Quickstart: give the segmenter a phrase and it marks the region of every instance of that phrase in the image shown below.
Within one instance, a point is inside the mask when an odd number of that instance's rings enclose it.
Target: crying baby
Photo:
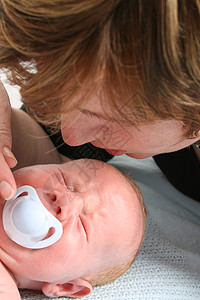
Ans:
[[[59,238],[45,246],[39,247],[33,246],[48,239],[52,236],[45,238],[41,235],[40,240],[33,240],[31,242],[17,243],[21,241],[20,230],[23,234],[29,234],[29,226],[20,221],[19,238],[13,240],[5,232],[1,217],[0,224],[0,256],[1,262],[0,273],[1,283],[0,292],[4,294],[6,299],[20,299],[18,288],[41,290],[47,297],[81,297],[90,294],[93,286],[106,284],[116,279],[125,273],[131,266],[142,245],[144,236],[146,216],[145,208],[139,188],[126,176],[112,166],[100,161],[88,159],[81,159],[62,164],[38,165],[22,168],[13,173],[18,187],[25,186],[31,186],[35,191],[41,205],[41,210],[48,211],[50,220],[56,219],[61,229]],[[52,220],[48,222],[46,230],[55,227],[52,237],[57,229]],[[6,200],[0,199],[0,212],[2,216]],[[34,210],[29,209],[27,221],[28,223]],[[32,231],[34,232],[35,221]]]

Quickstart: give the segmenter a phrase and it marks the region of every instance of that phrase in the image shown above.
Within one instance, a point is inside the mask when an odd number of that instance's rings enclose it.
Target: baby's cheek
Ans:
[[[87,215],[91,215],[98,212],[100,208],[101,204],[100,206],[100,201],[97,195],[92,195],[88,196],[85,200],[84,198],[83,213]]]

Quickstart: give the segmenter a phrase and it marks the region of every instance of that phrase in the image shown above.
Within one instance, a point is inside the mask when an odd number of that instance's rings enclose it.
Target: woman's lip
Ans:
[[[123,150],[107,149],[105,149],[106,151],[115,156],[119,156],[125,154],[125,151]]]
[[[94,146],[105,150],[111,154],[115,156],[122,155],[126,153],[125,150],[122,150],[110,149],[99,146],[97,143],[93,142],[91,142],[92,146],[93,144]]]

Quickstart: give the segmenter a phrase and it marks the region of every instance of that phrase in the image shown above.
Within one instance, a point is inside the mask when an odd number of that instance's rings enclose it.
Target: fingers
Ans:
[[[10,168],[14,168],[17,164],[17,161],[14,155],[8,147],[4,146],[2,149],[2,151],[4,158],[6,162]]]
[[[12,142],[11,133],[11,108],[9,98],[5,89],[2,83],[0,81],[0,104],[1,108],[0,113],[0,142],[1,148],[5,147],[5,146],[9,149],[11,149]]]
[[[11,150],[12,145],[11,126],[11,110],[9,98],[2,83],[0,81],[0,108],[1,106],[0,113],[0,193],[1,197],[7,200],[11,198],[15,195],[16,190],[16,186],[14,178],[10,169],[17,165],[17,161]]]
[[[9,156],[11,155],[12,157],[12,153],[10,154],[10,150],[4,147],[0,153],[0,196],[6,200],[8,200],[15,196],[16,190],[16,184],[12,173],[10,169],[11,166],[15,166],[17,163],[16,159]]]

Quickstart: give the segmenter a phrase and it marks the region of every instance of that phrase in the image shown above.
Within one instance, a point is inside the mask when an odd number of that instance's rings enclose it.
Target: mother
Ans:
[[[0,66],[8,70],[8,77],[11,82],[20,86],[22,98],[26,110],[49,131],[49,128],[60,129],[65,145],[58,141],[59,132],[51,137],[61,152],[67,155],[71,152],[73,158],[84,156],[107,160],[114,155],[126,154],[136,158],[153,157],[168,178],[177,188],[194,199],[199,200],[199,151],[195,147],[185,148],[195,143],[198,148],[200,135],[200,0],[187,1],[153,0],[149,1],[141,0],[76,0],[72,1],[64,0],[0,0]],[[0,134],[1,154],[0,189],[4,198],[9,198],[16,189],[15,184],[10,168],[16,164],[11,152],[10,109],[5,91],[1,90],[2,100],[0,116]],[[81,147],[71,148],[65,144],[72,146],[85,145]]]

